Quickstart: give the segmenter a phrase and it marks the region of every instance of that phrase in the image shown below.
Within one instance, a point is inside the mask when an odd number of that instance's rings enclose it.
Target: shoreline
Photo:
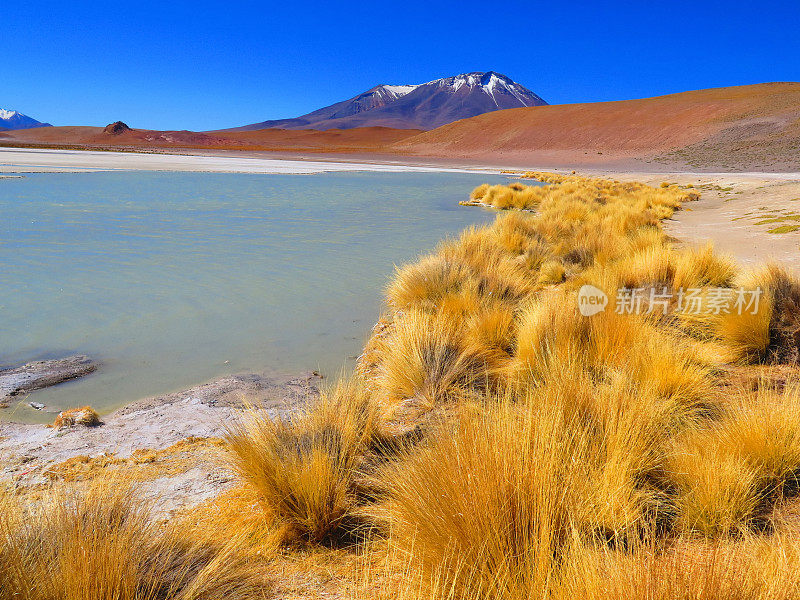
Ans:
[[[319,379],[312,373],[282,375],[233,375],[179,392],[133,402],[103,417],[104,425],[95,428],[75,427],[59,430],[49,429],[41,425],[0,421],[0,451],[9,458],[0,468],[0,482],[16,488],[43,485],[54,478],[46,472],[57,465],[76,461],[90,469],[97,465],[128,463],[138,451],[163,451],[187,439],[215,439],[225,434],[225,423],[240,417],[248,403],[265,409],[273,418],[283,418],[319,394]],[[800,210],[800,174],[774,173],[642,173],[630,171],[585,171],[584,173],[626,180],[637,180],[657,186],[664,180],[694,186],[701,192],[701,199],[686,205],[670,219],[663,222],[664,231],[684,244],[701,244],[709,241],[744,264],[776,259],[800,274],[800,231],[781,234],[769,233],[769,225],[759,225],[765,215]],[[209,454],[203,449],[197,454],[203,465],[190,461],[191,466],[175,475],[162,475],[149,484],[154,494],[165,494],[173,498],[173,509],[213,497],[231,483],[232,476],[215,471]]]
[[[0,488],[33,489],[58,481],[77,481],[96,469],[122,471],[131,470],[130,476],[147,487],[146,492],[163,500],[159,509],[164,516],[212,498],[231,485],[233,475],[217,463],[217,444],[207,442],[223,437],[230,426],[251,408],[262,410],[273,419],[284,419],[319,397],[322,378],[311,371],[296,374],[272,373],[232,375],[182,391],[144,399],[126,405],[101,418],[101,425],[91,426],[76,425],[57,428],[36,424],[0,420],[0,452],[5,458],[0,464]],[[155,466],[152,474],[136,475],[136,470],[151,464]],[[167,469],[160,462],[173,462]]]
[[[499,170],[491,167],[475,167],[427,164],[414,165],[403,162],[370,162],[344,159],[338,160],[321,158],[312,160],[304,157],[284,158],[255,156],[247,154],[188,154],[133,151],[129,152],[86,150],[38,149],[16,149],[0,148],[0,175],[31,173],[82,173],[120,171],[156,171],[254,174],[315,174],[319,173],[364,171],[371,172],[438,172],[494,174]]]
[[[344,171],[402,172],[458,172],[492,174],[504,171],[543,171],[566,173],[576,170],[589,176],[648,179],[671,177],[704,179],[728,178],[733,180],[800,181],[800,172],[784,171],[748,171],[690,170],[675,168],[654,169],[652,164],[630,159],[585,163],[565,161],[556,166],[533,159],[523,162],[511,159],[500,163],[487,160],[450,158],[377,153],[285,152],[167,148],[68,149],[42,147],[19,148],[0,145],[0,176],[22,173],[71,173],[144,170],[152,171],[276,174],[307,174]],[[36,155],[46,155],[53,165],[34,164]]]

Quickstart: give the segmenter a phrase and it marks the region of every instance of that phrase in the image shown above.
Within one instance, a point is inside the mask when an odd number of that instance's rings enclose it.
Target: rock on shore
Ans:
[[[84,376],[96,370],[98,364],[85,355],[73,355],[60,359],[36,361],[17,367],[0,370],[0,405],[4,404],[11,398],[20,394],[47,387],[72,379]]]
[[[222,437],[231,423],[241,418],[248,408],[261,409],[272,418],[281,419],[318,398],[320,377],[310,372],[292,375],[272,373],[235,375],[179,392],[145,400],[128,405],[102,418],[102,424],[94,427],[68,426],[57,428],[31,424],[0,422],[0,485],[10,485],[15,488],[37,486],[50,480],[53,469],[70,461],[113,458],[126,459],[142,451],[159,451],[186,440]],[[200,502],[213,496],[232,484],[232,472],[200,457],[189,471],[168,472],[147,484],[147,494],[171,498],[162,508],[168,512]]]

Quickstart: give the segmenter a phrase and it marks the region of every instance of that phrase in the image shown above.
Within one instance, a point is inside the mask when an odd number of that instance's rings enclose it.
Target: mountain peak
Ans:
[[[43,127],[52,126],[48,123],[43,123],[25,115],[15,110],[0,109],[0,128],[5,129],[26,129],[38,127]]]
[[[494,95],[506,93],[512,95],[523,106],[533,106],[547,104],[542,99],[523,86],[515,82],[507,76],[493,71],[475,72],[465,73],[432,81],[428,83],[451,87],[454,92],[464,87],[471,89],[479,88],[493,100],[499,108],[509,108],[505,106],[500,107]]]
[[[251,130],[271,128],[296,129],[323,129],[379,126],[406,129],[432,129],[454,121],[497,110],[544,105],[545,101],[525,87],[502,74],[493,71],[464,73],[419,84],[381,84],[347,100],[317,110],[297,118],[269,121],[237,128],[241,130]]]

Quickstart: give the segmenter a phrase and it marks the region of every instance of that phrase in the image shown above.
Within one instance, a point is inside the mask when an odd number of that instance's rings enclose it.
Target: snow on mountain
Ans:
[[[520,106],[533,106],[547,104],[541,98],[526,88],[503,75],[491,71],[486,73],[478,72],[463,74],[431,81],[423,85],[436,85],[440,87],[452,89],[454,93],[463,87],[473,90],[479,89],[488,96],[499,106],[497,95],[510,94],[519,102]]]
[[[404,96],[419,87],[418,85],[382,85],[381,87],[390,93],[398,97]]]
[[[5,129],[26,129],[38,127],[43,127],[52,126],[48,123],[43,123],[14,110],[0,109],[0,128]]]
[[[492,71],[466,73],[414,85],[379,85],[350,99],[317,110],[297,118],[268,121],[237,128],[241,130],[251,130],[273,128],[296,129],[322,129],[376,126],[403,128],[432,129],[454,121],[497,110],[544,105],[545,101],[522,85],[501,74]]]

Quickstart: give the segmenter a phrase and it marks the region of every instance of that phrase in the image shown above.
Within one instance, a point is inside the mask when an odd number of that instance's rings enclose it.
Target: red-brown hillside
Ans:
[[[645,99],[611,102],[546,106],[498,111],[455,122],[391,145],[394,151],[415,155],[500,161],[511,159],[533,161],[550,158],[583,162],[626,158],[649,159],[660,156],[698,166],[722,166],[737,160],[750,167],[800,166],[800,83],[769,83],[756,85],[702,90]]]

